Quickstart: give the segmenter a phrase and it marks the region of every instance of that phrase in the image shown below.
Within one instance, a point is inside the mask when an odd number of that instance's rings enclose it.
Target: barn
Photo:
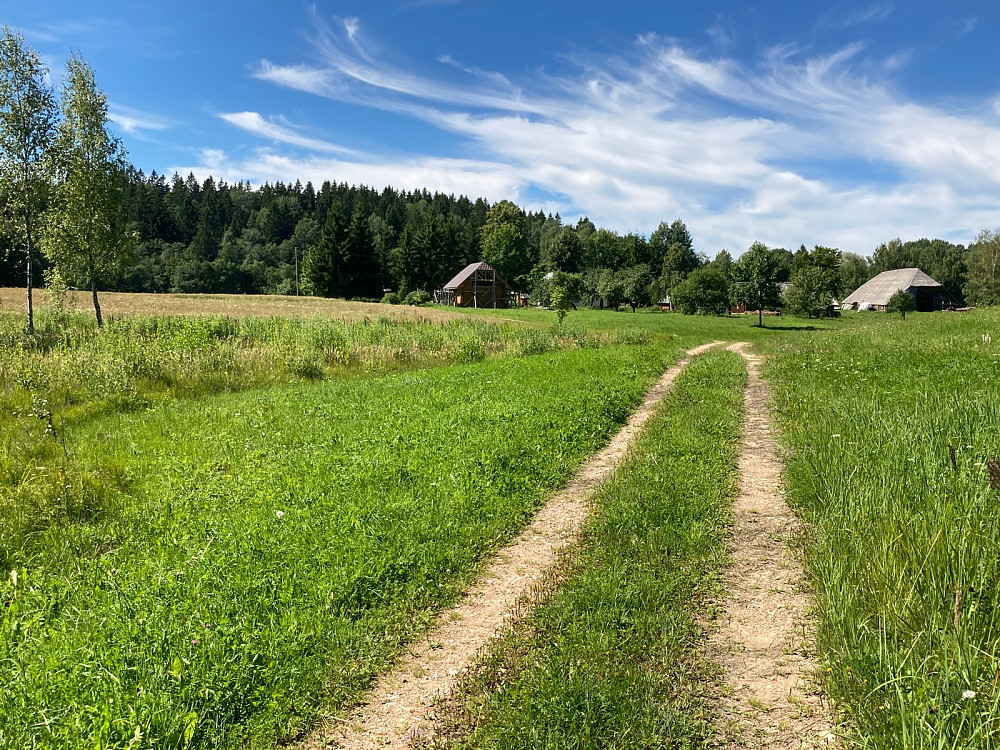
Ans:
[[[893,294],[902,289],[914,296],[917,311],[926,312],[952,307],[957,303],[944,287],[918,268],[906,268],[887,271],[879,274],[858,288],[841,303],[843,309],[854,310],[886,310],[889,300]]]
[[[494,308],[507,308],[513,288],[489,265],[481,262],[468,265],[439,290],[435,291],[435,301],[439,304],[461,307]]]

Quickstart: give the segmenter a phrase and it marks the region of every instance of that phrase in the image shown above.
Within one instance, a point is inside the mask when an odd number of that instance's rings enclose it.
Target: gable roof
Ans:
[[[441,288],[445,290],[455,289],[474,274],[475,272],[480,270],[495,271],[491,266],[483,262],[469,264]],[[497,272],[496,277],[497,282],[507,284]]]
[[[942,285],[918,268],[908,268],[886,271],[879,274],[861,286],[844,300],[841,304],[846,305],[857,303],[870,303],[876,305],[886,305],[893,294],[902,289],[917,287],[943,289]]]

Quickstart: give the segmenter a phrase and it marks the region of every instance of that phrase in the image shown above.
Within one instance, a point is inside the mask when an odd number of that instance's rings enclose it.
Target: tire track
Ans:
[[[724,577],[727,600],[723,602],[716,629],[710,636],[711,659],[721,666],[726,687],[720,699],[718,728],[721,748],[818,748],[838,745],[828,706],[815,681],[816,672],[814,628],[810,613],[813,604],[811,595],[804,589],[804,575],[799,554],[788,543],[800,534],[799,522],[783,499],[781,467],[771,430],[768,387],[759,374],[759,359],[745,351],[749,344],[737,343],[728,348],[744,356],[749,373],[745,396],[745,419],[739,462],[740,490],[733,507],[732,529],[729,544],[733,564]]]
[[[379,678],[365,702],[344,718],[332,717],[296,747],[305,750],[333,747],[358,749],[408,748],[415,737],[426,739],[434,735],[434,700],[452,691],[461,672],[473,663],[479,653],[513,618],[525,615],[528,608],[517,604],[528,600],[533,587],[540,583],[563,549],[576,541],[587,517],[591,492],[619,465],[675,379],[692,358],[723,342],[715,342],[690,349],[646,394],[642,403],[622,428],[538,513],[531,524],[509,545],[500,550],[456,606],[441,613],[420,641],[412,644],[393,670]]]

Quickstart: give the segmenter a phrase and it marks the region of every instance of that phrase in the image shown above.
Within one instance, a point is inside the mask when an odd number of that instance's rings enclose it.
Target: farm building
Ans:
[[[510,286],[490,265],[481,262],[468,265],[439,290],[435,291],[435,301],[439,304],[461,307],[506,308],[511,297],[512,290]]]
[[[916,310],[923,312],[938,310],[955,305],[956,301],[941,285],[918,268],[907,268],[882,272],[861,286],[842,302],[842,308],[850,310],[886,310],[889,300],[893,294],[903,289],[915,297]]]

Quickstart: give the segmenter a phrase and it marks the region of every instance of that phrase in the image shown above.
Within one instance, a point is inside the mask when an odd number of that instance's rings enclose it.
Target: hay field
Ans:
[[[461,313],[431,308],[388,305],[304,296],[197,294],[162,294],[101,292],[99,297],[102,311],[106,317],[137,314],[156,315],[255,317],[283,317],[288,318],[333,317],[348,321],[386,317],[398,321],[444,322],[465,316]],[[26,307],[25,290],[21,288],[0,288],[0,310],[7,312],[24,311]],[[90,292],[71,291],[68,296],[68,305],[79,312],[93,312]],[[44,289],[35,291],[34,300],[37,309],[43,310],[52,306],[49,296]]]

